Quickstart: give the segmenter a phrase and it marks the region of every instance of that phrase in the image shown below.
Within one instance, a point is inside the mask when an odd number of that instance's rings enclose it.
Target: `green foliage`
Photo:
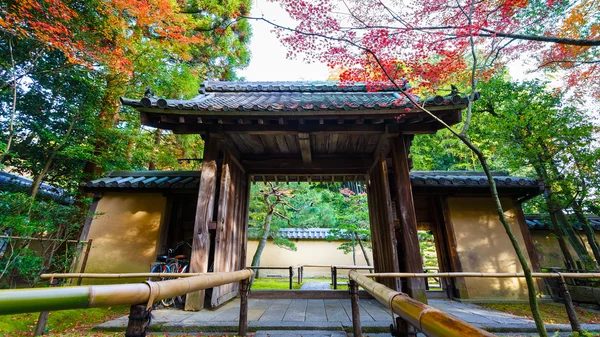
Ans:
[[[51,200],[32,200],[27,194],[16,192],[0,192],[0,234],[21,237],[28,239],[0,239],[0,278],[2,287],[14,286],[15,282],[21,281],[33,285],[39,281],[39,274],[46,272],[67,272],[70,266],[70,262],[76,248],[73,244],[69,245],[65,244],[65,240],[76,238],[84,221],[86,214],[82,214],[77,207],[70,205],[63,205]]]
[[[359,244],[358,240],[362,241],[364,246],[370,247],[370,235],[369,218],[366,193],[361,193],[357,194],[347,188],[341,188],[335,195],[332,201],[337,211],[337,215],[336,222],[330,227],[330,236],[326,240],[347,240],[340,244],[339,249],[343,250],[345,254],[355,252]]]

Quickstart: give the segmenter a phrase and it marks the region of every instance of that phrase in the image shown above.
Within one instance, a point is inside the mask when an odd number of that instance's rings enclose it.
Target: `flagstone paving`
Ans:
[[[300,290],[330,290],[331,286],[330,282],[304,282],[301,287]]]
[[[308,336],[339,336],[333,331],[352,331],[350,299],[250,299],[248,311],[248,331],[259,331],[262,335],[264,331],[298,330],[309,331],[322,330],[327,334],[303,333]],[[234,300],[215,310],[206,310],[198,312],[188,312],[170,309],[153,310],[152,331],[205,332],[232,332],[238,329],[239,300]],[[448,300],[431,299],[428,304],[450,314],[471,324],[493,332],[536,332],[534,321],[525,318],[485,308],[472,304]],[[359,303],[360,307],[361,325],[364,332],[374,333],[387,332],[392,321],[390,311],[374,299],[361,299]],[[97,325],[97,330],[123,331],[127,323],[127,316]],[[550,331],[570,331],[569,324],[555,324],[547,326]],[[590,331],[600,331],[600,325],[584,324],[582,329]],[[295,331],[294,336],[302,336]]]

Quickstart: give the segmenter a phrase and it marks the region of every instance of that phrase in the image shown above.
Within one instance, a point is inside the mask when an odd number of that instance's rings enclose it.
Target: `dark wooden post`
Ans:
[[[298,266],[298,270],[297,281],[298,284],[301,284],[301,272],[302,266]]]
[[[565,308],[567,312],[569,320],[571,325],[572,331],[576,331],[581,334],[582,331],[581,326],[576,313],[574,304],[573,304],[571,296],[566,283],[562,276],[558,278],[559,286],[560,290],[562,294],[562,297],[565,303]]]
[[[125,337],[145,337],[148,330],[149,325],[150,321],[150,311],[146,309],[146,304],[140,304],[136,305],[132,305],[130,308],[130,312],[128,324],[125,334]]]
[[[334,266],[332,268],[332,277],[333,289],[336,290],[337,290],[337,268],[338,267]]]
[[[293,288],[293,267],[291,266],[289,266],[289,289],[292,290]]]
[[[43,335],[46,328],[49,316],[49,312],[47,311],[43,311],[45,312],[40,312],[40,314],[37,322],[36,327],[34,334],[34,336],[39,336]],[[53,287],[58,286],[59,282],[60,283],[58,279],[51,278],[50,283],[50,287]]]
[[[394,181],[396,207],[398,220],[400,220],[396,238],[398,242],[399,253],[402,254],[404,264],[403,268],[405,272],[418,273],[422,273],[423,269],[418,237],[416,215],[414,205],[413,196],[409,173],[408,156],[407,145],[405,141],[404,135],[400,135],[390,140],[391,155],[392,159]],[[406,280],[406,292],[413,298],[423,303],[427,303],[425,279],[416,278],[410,278]]]
[[[80,273],[84,273],[86,267],[89,254],[92,246],[93,240],[94,239],[89,239],[88,241],[87,239],[86,247],[83,259],[80,270]],[[82,277],[78,278],[77,283],[78,286],[81,285],[82,281]]]
[[[205,149],[200,179],[200,183],[194,228],[194,232],[191,256],[190,261],[190,272],[195,273],[206,273],[208,268],[208,257],[210,245],[209,228],[209,224],[213,219],[215,196],[217,181],[217,164],[216,162],[219,151],[218,140],[208,137],[205,140]],[[203,309],[204,305],[205,290],[189,293],[186,297],[185,310],[192,311],[197,311]]]
[[[248,324],[248,296],[250,280],[248,279],[240,281],[240,304],[239,327],[239,335],[243,337],[246,336]]]
[[[360,320],[360,312],[358,300],[359,300],[358,290],[358,286],[356,282],[350,279],[349,284],[349,289],[351,300],[352,315],[353,331],[353,337],[362,337],[362,334]]]

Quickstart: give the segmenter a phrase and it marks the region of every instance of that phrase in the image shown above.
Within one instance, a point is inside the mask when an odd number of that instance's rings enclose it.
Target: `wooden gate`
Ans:
[[[248,200],[248,193],[249,189],[247,176],[243,168],[229,152],[225,152],[222,167],[218,207],[216,222],[214,266],[214,272],[228,272],[238,270],[245,267],[247,222]],[[232,283],[213,288],[211,302],[211,307],[216,307],[238,295],[238,283]]]

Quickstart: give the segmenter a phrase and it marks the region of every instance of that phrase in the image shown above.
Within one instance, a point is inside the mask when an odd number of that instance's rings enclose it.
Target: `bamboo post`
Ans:
[[[248,322],[248,302],[249,282],[249,278],[244,280],[240,281],[240,304],[239,327],[239,336],[245,337],[247,332]]]
[[[362,331],[360,321],[360,311],[358,301],[359,298],[358,293],[358,286],[356,282],[350,279],[349,284],[349,289],[351,300],[352,315],[353,331],[353,337],[362,337]]]
[[[137,305],[132,305],[130,308],[130,312],[128,324],[125,334],[126,337],[146,337],[150,321],[150,310],[146,310],[146,304],[139,304]]]
[[[43,311],[42,313],[41,311],[37,322],[36,327],[34,334],[34,336],[39,336],[43,335],[46,328],[49,316],[49,311]],[[54,278],[50,280],[50,287],[54,287],[58,285],[59,284],[59,280]]]
[[[576,331],[581,334],[582,331],[580,323],[578,319],[572,299],[569,291],[565,281],[563,277],[558,278],[559,287],[561,291],[563,299],[565,303],[565,307],[571,325],[572,331]]]
[[[93,239],[89,239],[87,242],[85,251],[82,263],[80,270],[80,273],[84,273],[86,266],[88,258],[92,245]],[[81,286],[82,280],[80,277],[77,282],[78,287],[80,284]]]
[[[293,288],[293,267],[291,266],[289,266],[289,289],[292,290]]]

